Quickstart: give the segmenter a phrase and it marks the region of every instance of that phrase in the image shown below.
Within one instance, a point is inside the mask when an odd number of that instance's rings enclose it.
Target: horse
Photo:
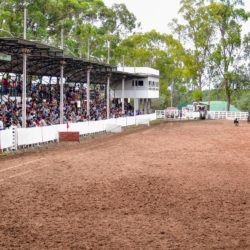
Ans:
[[[234,125],[237,126],[239,125],[239,121],[236,117],[234,120]]]

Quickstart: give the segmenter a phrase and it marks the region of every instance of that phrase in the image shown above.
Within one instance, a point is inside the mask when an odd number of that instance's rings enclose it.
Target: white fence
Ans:
[[[155,111],[156,115],[157,120],[158,119],[162,119],[166,118],[166,111],[164,110],[157,110]]]
[[[11,127],[10,129],[6,130],[0,131],[0,149],[11,148],[14,146],[13,143],[13,131]]]
[[[236,118],[239,120],[247,120],[248,116],[248,112],[226,112],[222,111],[218,112],[212,111],[208,111],[207,116],[208,119],[218,120],[219,119],[223,119],[232,120]],[[181,116],[175,111],[174,116],[173,116],[170,118],[177,119],[199,119],[199,112],[183,112]],[[169,112],[165,110],[156,110],[156,118],[159,119],[163,119],[168,118],[168,114]]]
[[[223,119],[232,120],[236,118],[239,120],[247,120],[248,116],[248,112],[217,112],[209,111],[208,114],[208,118],[211,119],[217,120],[219,119]]]
[[[200,116],[199,112],[193,112],[189,111],[182,112],[178,110],[156,110],[156,115],[157,119],[169,119],[167,118],[174,119],[199,119]]]
[[[43,127],[25,128],[19,128],[17,129],[13,128],[0,131],[0,150],[9,149],[16,149],[20,146],[34,145],[58,140],[58,132],[67,130],[65,124],[61,125],[56,125]],[[95,121],[91,121],[79,123],[70,123],[68,131],[76,131],[80,133],[80,135],[85,135],[92,134],[100,132],[104,132],[106,129],[106,124],[115,124],[124,127],[138,124],[137,123],[137,120],[149,120],[151,121],[156,119],[156,114],[155,114],[142,115],[134,117],[127,117],[105,120]]]

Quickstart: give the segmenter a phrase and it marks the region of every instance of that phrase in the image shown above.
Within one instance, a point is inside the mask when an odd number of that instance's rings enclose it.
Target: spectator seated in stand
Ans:
[[[27,90],[26,112],[27,116],[26,127],[33,127],[55,125],[60,123],[59,119],[60,115],[59,102],[60,104],[60,86],[56,84],[52,85],[45,85],[32,83]],[[82,86],[74,87],[66,85],[64,91],[64,123],[67,120],[71,122],[81,122],[89,120],[102,120],[107,118],[107,112],[106,101],[103,94],[95,90],[91,90],[90,109],[90,116],[87,117],[86,87]],[[22,105],[21,100],[9,95],[7,100],[4,104],[0,105],[0,116],[3,124],[3,128],[8,128],[13,125],[13,126],[22,127]],[[10,80],[12,90],[10,92],[8,86],[8,80],[7,85],[4,79],[4,93],[15,93],[18,97],[21,93],[21,81],[15,82]],[[117,118],[122,116],[122,104],[115,101],[113,101],[110,110],[110,117]],[[133,116],[133,108],[129,103],[125,103],[125,115]]]

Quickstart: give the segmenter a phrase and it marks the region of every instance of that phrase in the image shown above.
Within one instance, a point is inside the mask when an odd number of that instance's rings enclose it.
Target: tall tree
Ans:
[[[241,0],[223,0],[215,2],[213,0],[208,7],[210,15],[212,18],[212,22],[216,31],[214,39],[215,49],[211,56],[211,59],[214,65],[214,69],[218,76],[220,80],[221,86],[224,90],[226,95],[227,103],[227,110],[230,111],[231,98],[234,91],[235,81],[236,81],[239,69],[239,63],[241,58],[242,52],[242,36],[241,32],[242,28],[242,23],[246,22],[250,15],[242,8],[243,4]]]
[[[186,82],[190,75],[190,73],[184,66],[184,61],[188,58],[183,47],[180,42],[173,38],[171,35],[161,34],[153,30],[144,34],[142,33],[138,33],[128,37],[128,38],[123,40],[117,48],[115,52],[117,62],[122,62],[123,55],[125,59],[125,64],[132,66],[134,65],[148,67],[152,67],[160,70],[160,86],[162,97],[162,105],[165,107],[170,104],[169,101],[169,92],[168,90],[171,85],[174,85],[176,90],[185,91],[185,88],[183,88],[183,83]]]
[[[231,97],[234,91],[235,85],[235,81],[239,79],[239,65],[242,54],[242,36],[241,32],[242,24],[249,19],[249,13],[244,10],[242,0],[182,0],[181,3],[180,13],[184,19],[185,23],[181,25],[175,20],[172,23],[175,33],[185,45],[187,51],[189,51],[190,57],[189,63],[186,65],[192,73],[192,81],[199,89],[212,79],[214,84],[218,84],[224,89],[227,101],[227,109],[229,110],[231,101]]]
[[[110,40],[114,49],[124,36],[131,34],[133,30],[137,25],[135,16],[129,12],[125,5],[121,4],[116,4],[110,8],[105,5],[102,0],[27,0],[23,1],[17,0],[2,0],[0,7],[0,36],[7,36],[22,37],[23,29],[23,15],[24,5],[26,5],[28,10],[27,29],[27,38],[56,46],[60,46],[60,31],[63,27],[65,38],[65,50],[72,55],[80,57],[86,57],[89,42],[92,56],[99,58],[105,58],[107,54],[106,40]]]
[[[200,90],[206,83],[206,70],[208,63],[209,54],[211,53],[212,45],[212,40],[214,31],[210,16],[204,0],[181,0],[181,7],[179,13],[184,20],[184,24],[179,24],[177,19],[174,19],[171,25],[174,32],[183,43],[186,47],[189,55],[189,59],[187,62],[186,66],[192,74],[192,84]]]

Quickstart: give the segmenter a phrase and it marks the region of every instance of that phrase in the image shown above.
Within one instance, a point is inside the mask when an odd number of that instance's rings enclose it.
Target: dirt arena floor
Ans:
[[[64,144],[45,150],[0,157],[0,249],[63,249],[108,249],[216,249],[250,249],[250,124],[242,123],[236,128],[231,121],[191,121],[193,122],[155,124],[148,128],[129,129],[120,134],[99,136],[93,139],[87,139],[79,143]]]

